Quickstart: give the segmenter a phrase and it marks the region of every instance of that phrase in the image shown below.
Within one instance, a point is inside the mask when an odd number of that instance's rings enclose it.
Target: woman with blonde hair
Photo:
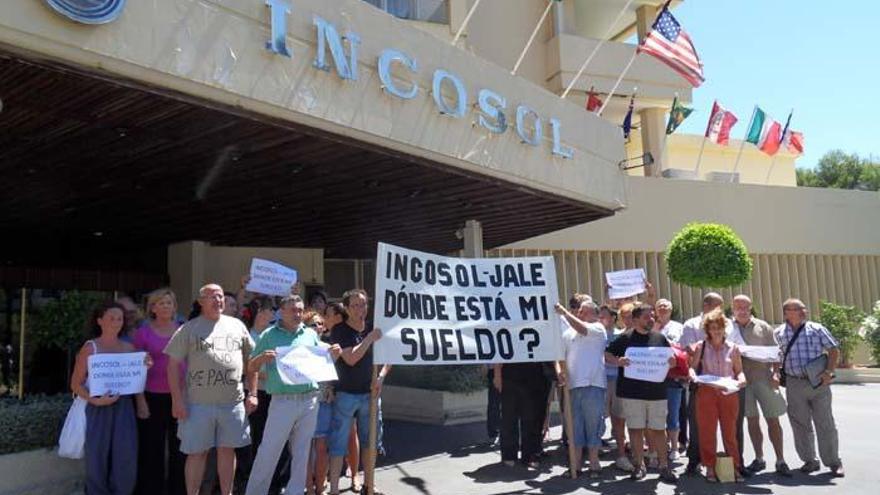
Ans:
[[[741,482],[742,478],[740,474],[742,463],[739,453],[736,434],[739,398],[737,393],[728,393],[723,389],[711,385],[699,384],[696,393],[696,406],[700,457],[701,463],[707,468],[706,481],[717,482],[716,465],[716,432],[720,423],[725,453],[733,459],[736,482]],[[697,343],[690,363],[692,380],[701,375],[712,375],[717,377],[735,379],[740,390],[747,384],[742,368],[742,360],[739,348],[732,342],[727,342],[725,331],[728,321],[719,307],[705,315],[702,324],[706,339]]]
[[[179,448],[180,442],[177,436],[177,420],[172,416],[170,391],[167,372],[168,357],[163,351],[178,327],[176,294],[169,288],[153,290],[147,297],[145,322],[134,332],[133,342],[134,347],[149,354],[155,364],[147,373],[145,392],[137,397],[137,409],[139,440],[139,461],[140,467],[137,485],[137,493],[146,495],[166,492],[171,495],[185,494],[184,467],[185,458]],[[180,376],[186,376],[182,366]],[[166,444],[168,455],[166,461]]]

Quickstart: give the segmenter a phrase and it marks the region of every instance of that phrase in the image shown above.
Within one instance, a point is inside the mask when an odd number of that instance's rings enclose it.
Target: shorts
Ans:
[[[331,430],[328,448],[331,457],[341,457],[346,455],[350,430],[353,421],[357,420],[357,431],[361,447],[369,446],[369,413],[370,393],[355,394],[343,392],[337,392],[332,408]]]
[[[621,404],[616,392],[616,384],[617,380],[609,378],[607,383],[606,394],[607,405],[606,406],[606,414],[614,418],[623,418],[623,412]]]
[[[185,454],[195,454],[202,453],[216,447],[239,448],[251,444],[249,423],[247,419],[243,401],[233,404],[188,404],[188,418],[178,422],[178,430],[177,435],[181,442],[180,451]]]
[[[749,382],[744,392],[744,415],[747,417],[759,417],[758,404],[760,404],[761,413],[766,418],[777,418],[786,414],[787,405],[780,389],[773,387],[769,381],[756,381]]]
[[[571,389],[572,414],[574,425],[574,443],[577,447],[595,448],[601,446],[601,436],[604,430],[604,407],[605,389],[593,386],[579,387]]]
[[[324,438],[329,436],[331,432],[331,424],[333,409],[333,403],[319,402],[319,406],[316,429],[313,436],[315,438]]]
[[[655,400],[647,400],[620,398],[624,418],[628,429],[638,429],[665,430],[666,425],[667,405],[667,399]]]

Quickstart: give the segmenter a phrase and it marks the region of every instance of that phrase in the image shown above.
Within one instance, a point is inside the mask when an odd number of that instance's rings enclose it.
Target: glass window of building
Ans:
[[[363,0],[399,18],[413,20],[445,24],[449,23],[448,6],[448,0]]]

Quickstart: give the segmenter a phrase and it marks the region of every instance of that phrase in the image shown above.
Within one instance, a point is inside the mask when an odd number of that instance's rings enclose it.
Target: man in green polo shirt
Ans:
[[[259,447],[246,490],[246,495],[264,495],[268,492],[276,465],[286,442],[290,445],[290,477],[285,493],[300,494],[304,491],[311,440],[316,427],[318,411],[318,383],[290,385],[282,380],[275,361],[277,348],[291,346],[319,346],[320,342],[316,333],[302,323],[304,305],[300,296],[292,295],[282,299],[280,303],[281,320],[263,332],[259,341],[252,353],[249,368],[252,373],[259,371],[264,365],[267,373],[266,392],[272,396],[262,442]],[[333,359],[339,358],[339,346],[330,348]]]

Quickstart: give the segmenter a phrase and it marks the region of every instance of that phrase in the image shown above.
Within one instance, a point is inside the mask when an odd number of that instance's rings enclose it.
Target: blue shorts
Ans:
[[[679,411],[684,391],[683,387],[675,387],[671,386],[667,388],[667,407],[666,426],[668,430],[680,430],[679,417]]]
[[[341,457],[347,454],[348,439],[352,423],[356,418],[359,441],[362,447],[368,446],[369,437],[369,409],[370,393],[356,394],[341,392],[337,392],[332,408],[331,432],[330,432],[328,449],[331,457]]]
[[[604,430],[605,395],[606,389],[593,386],[571,388],[572,409],[574,424],[574,444],[578,447],[595,448],[601,446],[601,436]]]
[[[178,422],[178,430],[177,435],[180,440],[180,451],[185,454],[195,454],[202,453],[217,447],[237,448],[246,446],[251,443],[249,425],[246,417],[244,403],[239,402],[234,404],[187,404],[188,414],[186,419]]]
[[[324,438],[330,436],[331,430],[331,424],[333,409],[333,403],[319,402],[319,406],[316,429],[313,438]]]

